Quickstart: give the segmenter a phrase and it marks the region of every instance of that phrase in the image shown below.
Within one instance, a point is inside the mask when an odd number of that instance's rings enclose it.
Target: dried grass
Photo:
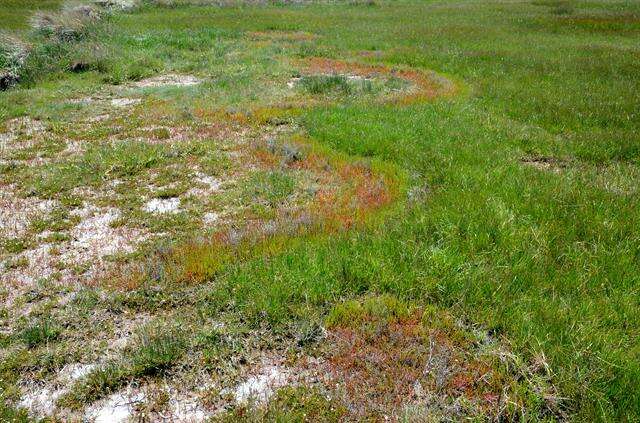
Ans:
[[[46,37],[53,38],[61,42],[68,42],[77,41],[86,37],[90,34],[90,27],[98,21],[102,17],[102,12],[96,7],[89,5],[80,5],[66,4],[60,12],[51,13],[49,12],[37,12],[31,19],[30,23],[33,30],[38,34]]]

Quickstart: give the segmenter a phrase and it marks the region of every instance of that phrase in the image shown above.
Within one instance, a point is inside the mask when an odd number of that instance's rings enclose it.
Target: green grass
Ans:
[[[14,238],[12,239],[8,239],[3,242],[2,245],[3,250],[8,253],[19,253],[23,251],[29,249],[30,243],[28,239]]]
[[[328,314],[326,320],[327,327],[341,326],[355,328],[370,320],[374,319],[384,323],[390,320],[409,317],[411,313],[411,307],[392,296],[386,295],[384,296],[367,298],[363,301],[359,301],[355,299],[349,300],[335,306]]]
[[[290,175],[283,172],[262,172],[254,175],[247,184],[245,196],[248,198],[259,198],[265,201],[269,206],[274,207],[279,203],[286,199],[295,191],[297,181]]]
[[[411,186],[429,193],[397,208],[381,224],[344,233],[293,240],[280,252],[267,258],[257,257],[237,262],[208,285],[201,311],[212,315],[232,307],[256,327],[264,320],[275,328],[312,315],[326,314],[336,302],[369,293],[389,294],[418,303],[434,303],[487,328],[510,342],[516,351],[529,359],[542,351],[548,359],[567,413],[573,421],[636,421],[640,416],[639,276],[640,272],[640,205],[636,191],[640,161],[640,75],[637,64],[640,57],[640,7],[637,3],[599,0],[562,2],[478,2],[382,1],[373,6],[338,4],[228,8],[200,7],[152,8],[113,17],[104,30],[105,63],[82,75],[69,75],[60,64],[38,66],[37,85],[0,94],[0,116],[12,117],[27,111],[52,116],[58,112],[46,101],[57,92],[94,89],[105,81],[119,82],[162,71],[192,73],[212,78],[200,92],[186,90],[175,97],[187,112],[267,104],[280,95],[274,80],[284,85],[290,76],[285,65],[272,57],[298,58],[311,48],[306,41],[255,46],[242,37],[245,31],[306,31],[318,35],[311,54],[435,70],[461,83],[461,94],[449,99],[400,107],[375,103],[318,106],[304,111],[297,120],[314,140],[331,150],[388,163],[412,175]],[[133,178],[164,159],[164,151],[135,150],[135,146],[92,150],[68,171],[55,167],[34,176],[34,193],[46,195],[76,187],[81,180],[110,175]],[[277,202],[290,194],[292,181],[284,175],[271,174],[254,181],[250,193]],[[160,345],[140,355],[140,368],[152,373],[172,362],[178,352]],[[521,158],[547,155],[567,162],[558,174],[523,165]],[[311,93],[343,89],[338,79],[309,82]],[[23,27],[24,18],[11,16],[10,28]],[[361,56],[360,51],[380,51],[379,57]],[[4,4],[0,8],[0,19],[11,14]],[[70,53],[54,51],[64,63]]]
[[[57,10],[61,3],[61,0],[33,0],[29,1],[19,0],[3,0],[2,5],[0,5],[0,22],[2,22],[0,29],[5,30],[24,30],[28,28],[28,23],[29,19],[33,14],[34,10]]]
[[[78,408],[102,398],[117,390],[126,384],[129,380],[130,374],[127,368],[118,363],[108,363],[102,367],[93,371],[85,378],[80,382],[71,387],[71,391],[64,396],[60,398],[59,402],[70,408]]]
[[[347,418],[348,413],[344,406],[333,403],[319,392],[304,387],[292,388],[287,387],[280,390],[275,398],[271,400],[266,409],[249,409],[242,407],[228,411],[219,416],[213,418],[212,422],[261,422],[265,421],[282,422],[332,422]]]
[[[32,169],[27,170],[31,175],[32,180],[27,189],[29,195],[37,195],[45,197],[67,192],[78,186],[95,184],[104,180],[120,178],[129,178],[137,176],[151,168],[157,167],[165,161],[168,154],[167,149],[162,146],[155,146],[139,142],[91,147],[83,156],[73,160],[39,168],[35,173]]]
[[[349,76],[341,75],[310,75],[301,77],[298,83],[302,89],[310,94],[317,95],[325,95],[334,94],[347,96],[361,94],[368,95],[375,94],[393,89],[398,89],[402,88],[404,84],[401,80],[382,80],[366,78],[359,78],[355,77],[350,79]]]
[[[160,374],[168,369],[178,360],[185,350],[185,341],[176,330],[163,331],[158,328],[152,327],[141,331],[138,335],[137,344],[131,355],[133,373],[139,376],[152,375]]]
[[[345,76],[337,75],[322,75],[318,76],[304,76],[300,81],[300,85],[311,94],[323,94],[335,91],[345,94],[350,94],[354,89]]]
[[[42,344],[46,344],[55,340],[61,335],[61,330],[54,324],[46,320],[44,321],[38,322],[26,328],[22,331],[21,338],[28,348],[33,348]]]

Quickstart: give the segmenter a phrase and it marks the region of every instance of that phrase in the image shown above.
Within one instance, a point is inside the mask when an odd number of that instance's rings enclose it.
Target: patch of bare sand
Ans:
[[[141,88],[149,88],[167,86],[192,86],[200,84],[202,80],[192,75],[167,74],[165,75],[160,75],[138,81],[132,84],[134,87]]]
[[[67,365],[61,369],[51,382],[42,384],[30,383],[25,384],[22,388],[23,394],[18,406],[27,410],[32,416],[42,418],[52,415],[56,409],[56,401],[65,393],[74,382],[83,378],[91,372],[96,366],[95,364],[86,364],[77,363]]]
[[[21,117],[19,118],[11,119],[4,124],[6,130],[4,132],[0,132],[0,154],[8,151],[32,147],[34,142],[33,138],[46,131],[46,126],[42,121],[30,118],[31,117]]]
[[[129,387],[121,391],[117,392],[89,407],[85,412],[83,420],[95,423],[121,423],[129,421],[134,415],[136,408],[144,402],[146,398],[145,393],[141,390],[134,387]]]
[[[20,198],[15,191],[15,186],[0,186],[0,238],[10,239],[24,236],[34,218],[50,213],[56,206],[58,202],[54,200],[44,200],[32,197],[26,198]]]
[[[533,157],[528,157],[521,160],[521,163],[527,166],[535,168],[539,170],[547,171],[555,173],[560,173],[566,167],[566,163],[564,160],[553,157],[547,156],[531,156]]]
[[[139,104],[143,100],[136,98],[114,98],[110,100],[110,104],[115,107],[121,108],[128,107]]]
[[[15,255],[12,260],[4,263],[5,268],[0,277],[1,282],[11,281],[28,285],[57,274],[61,282],[88,279],[101,273],[111,267],[111,263],[107,260],[108,256],[133,252],[139,243],[147,239],[148,235],[143,231],[123,226],[113,227],[112,223],[120,217],[120,210],[113,208],[104,208],[88,205],[71,213],[80,219],[79,223],[66,233],[70,239],[53,243],[44,243]],[[14,225],[25,232],[30,217],[24,214],[17,219],[14,218]],[[16,268],[6,268],[12,261],[21,260],[24,265]],[[39,203],[35,202],[37,208],[51,207],[48,199]]]

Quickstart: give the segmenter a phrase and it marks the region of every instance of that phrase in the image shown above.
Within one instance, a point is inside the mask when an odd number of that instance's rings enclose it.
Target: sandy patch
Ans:
[[[169,395],[170,397],[168,407],[171,417],[169,421],[191,423],[202,422],[206,420],[210,417],[211,413],[205,409],[197,397],[198,392],[184,392],[173,389],[169,389]]]
[[[53,253],[55,247],[51,244],[44,244],[32,249],[28,250],[3,263],[3,273],[0,277],[1,282],[13,281],[22,284],[31,284],[41,279],[50,277],[56,271],[55,268],[56,261]],[[24,266],[12,267],[12,263],[24,262]]]
[[[220,189],[221,185],[222,185],[222,181],[212,176],[202,173],[197,173],[195,177],[195,180],[200,183],[205,185],[212,191]]]
[[[222,180],[216,178],[206,174],[198,172],[194,177],[193,181],[199,185],[189,189],[184,195],[191,196],[201,198],[205,198],[215,192],[221,190],[224,183]]]
[[[25,136],[32,136],[35,134],[43,132],[46,130],[46,126],[42,121],[34,119],[27,116],[23,117],[12,119],[6,122],[6,126],[7,130],[6,134],[12,134],[16,136],[24,135]]]
[[[37,238],[42,244],[15,255],[3,263],[3,271],[0,275],[0,282],[12,281],[27,285],[56,274],[61,281],[81,280],[93,277],[109,268],[110,264],[106,260],[107,256],[133,252],[139,243],[149,236],[142,231],[124,226],[112,227],[112,223],[120,217],[120,210],[113,208],[101,208],[89,205],[81,209],[72,211],[71,215],[80,219],[79,223],[70,230],[61,232],[70,239],[58,242],[42,243],[45,238],[52,233],[43,231]],[[17,237],[25,233],[34,217],[47,214],[41,210],[51,210],[54,203],[50,201],[40,201],[26,211],[13,216],[10,222],[2,221],[10,231],[11,237]],[[17,261],[22,261],[23,265],[9,269],[6,268]],[[81,274],[76,273],[74,267],[83,269]]]
[[[144,393],[130,388],[128,388],[120,392],[113,394],[104,400],[98,402],[87,409],[84,415],[84,420],[96,423],[119,423],[128,421],[134,414],[137,406],[143,403],[146,397]]]
[[[71,248],[76,251],[82,256],[82,252],[86,252],[92,256],[102,256],[125,252],[126,253],[133,252],[137,237],[133,234],[129,233],[125,230],[111,227],[111,224],[120,217],[120,211],[115,208],[99,208],[92,206],[88,206],[73,213],[73,214],[82,218],[81,222],[70,232],[74,240],[71,243]]]
[[[122,108],[132,106],[141,103],[142,99],[130,98],[115,98],[110,101],[110,102],[112,106]]]
[[[78,155],[84,152],[85,150],[84,146],[84,142],[80,141],[67,141],[65,150],[63,150],[61,154],[66,155]]]
[[[202,81],[194,76],[190,75],[166,74],[168,75],[161,75],[141,80],[132,85],[138,88],[147,88],[167,86],[192,86],[200,84]]]
[[[220,218],[220,214],[218,213],[212,212],[208,212],[203,215],[203,223],[206,225],[212,225],[218,222]]]
[[[236,403],[240,405],[249,403],[254,404],[261,404],[266,403],[277,390],[289,383],[291,376],[289,370],[276,364],[267,364],[259,368],[255,373],[239,384],[232,390],[223,390],[223,394],[231,393]]]
[[[287,82],[287,86],[289,89],[293,89],[294,88],[299,84],[302,79],[301,77],[293,77]]]
[[[93,116],[88,119],[87,122],[93,123],[106,121],[107,120],[111,117],[110,116],[109,114],[102,114],[94,116]]]
[[[153,199],[149,201],[143,206],[143,210],[150,213],[164,214],[169,213],[179,213],[180,199],[178,198],[169,198],[167,199]]]
[[[45,417],[53,413],[56,409],[55,404],[56,402],[64,392],[59,390],[55,390],[45,386],[46,387],[34,388],[24,396],[18,404],[18,407],[26,409],[32,416],[41,417]]]
[[[65,394],[73,383],[89,374],[96,366],[95,364],[83,364],[77,363],[67,365],[57,374],[55,379],[51,383],[43,385],[31,385],[26,387],[26,392],[18,404],[19,407],[27,409],[32,416],[43,418],[52,414],[56,411],[56,401],[64,394]]]
[[[51,212],[57,205],[57,201],[51,200],[41,200],[33,197],[27,198],[18,198],[16,194],[10,187],[0,186],[0,237],[5,238],[15,238],[22,237],[27,231],[32,220],[35,218]]]
[[[5,123],[6,131],[1,133],[0,134],[0,154],[4,153],[5,151],[28,148],[33,146],[35,141],[32,138],[46,131],[46,126],[42,121],[36,120],[29,117],[22,117],[18,118],[12,119]]]

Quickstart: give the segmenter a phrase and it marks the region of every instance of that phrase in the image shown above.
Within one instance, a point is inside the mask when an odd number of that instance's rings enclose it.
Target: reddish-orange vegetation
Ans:
[[[283,164],[289,169],[302,170],[312,174],[321,187],[315,194],[313,200],[302,209],[296,211],[288,210],[282,211],[290,219],[302,213],[311,216],[316,223],[322,226],[325,231],[331,228],[338,229],[347,229],[358,223],[363,223],[368,213],[390,204],[397,195],[393,187],[394,183],[382,174],[377,174],[368,165],[361,163],[351,163],[335,159],[331,161],[326,157],[310,150],[300,159]],[[259,147],[252,153],[262,168],[271,169],[282,163],[282,157],[271,151]],[[298,147],[303,150],[303,144]]]
[[[358,56],[371,58],[376,57],[382,57],[383,53],[382,51],[376,50],[365,50],[357,52]]]
[[[450,95],[455,93],[455,85],[444,78],[418,70],[403,68],[392,68],[382,65],[372,65],[318,57],[313,57],[299,61],[298,65],[305,74],[340,74],[355,75],[370,78],[383,77],[383,76],[399,78],[409,82],[414,85],[415,89],[392,97],[391,100],[404,104],[431,100],[437,97]]]
[[[262,166],[270,168],[275,168],[280,160],[278,156],[269,151],[265,150],[259,150],[255,152],[255,158]]]
[[[392,203],[399,194],[398,184],[394,177],[374,170],[367,163],[354,163],[345,158],[330,157],[315,149],[309,147],[304,137],[296,136],[289,140],[305,153],[293,160],[284,154],[282,147],[266,145],[271,132],[261,130],[265,124],[273,131],[301,110],[297,105],[260,108],[247,113],[195,108],[195,114],[203,123],[190,128],[169,129],[169,139],[193,137],[199,139],[224,140],[237,140],[231,146],[235,157],[241,157],[243,165],[231,170],[230,176],[240,179],[247,175],[242,169],[268,171],[285,169],[303,171],[307,180],[313,180],[317,188],[306,202],[297,205],[279,204],[267,219],[247,209],[232,217],[233,225],[221,227],[207,239],[176,246],[168,256],[158,257],[166,270],[163,274],[171,281],[183,283],[199,283],[207,280],[230,261],[253,254],[262,254],[261,249],[269,249],[273,238],[304,234],[318,234],[347,229],[364,224],[372,213]],[[427,73],[415,70],[395,69],[379,65],[369,65],[322,58],[312,58],[300,62],[301,68],[310,73],[337,73],[373,77],[378,76],[403,78],[413,84],[413,89],[394,97],[394,101],[407,102],[434,98],[453,89]],[[127,268],[128,276],[110,275],[108,285],[124,289],[134,289],[144,282],[144,270],[133,272]],[[263,134],[254,139],[255,130]],[[241,250],[250,251],[248,255]]]
[[[432,393],[445,401],[439,405],[451,403],[463,398],[478,411],[494,416],[498,414],[503,385],[498,372],[487,362],[470,350],[470,344],[461,341],[445,331],[427,328],[417,312],[409,316],[386,322],[369,320],[359,327],[333,327],[329,332],[328,344],[331,345],[325,367],[331,389],[344,394],[343,399],[358,416],[377,419],[383,416],[398,416],[403,406],[424,403]]]
[[[407,403],[407,399],[415,396],[414,383],[421,378],[428,351],[422,341],[422,332],[419,319],[408,319],[401,322],[394,322],[388,325],[375,328],[371,334],[361,329],[343,328],[334,328],[330,333],[330,341],[335,347],[328,360],[330,377],[335,388],[345,390],[346,396],[353,407],[357,407],[357,413],[363,416],[369,414],[385,414],[402,404]]]
[[[223,226],[203,240],[188,242],[176,246],[167,254],[157,255],[154,260],[159,262],[165,279],[175,282],[189,284],[205,282],[231,261],[250,257],[255,254],[278,251],[284,244],[279,241],[274,249],[273,242],[283,236],[324,233],[346,229],[363,224],[371,213],[391,203],[398,193],[391,178],[373,171],[366,163],[351,163],[344,159],[330,158],[301,145],[297,147],[304,152],[299,159],[287,161],[276,147],[267,147],[263,142],[237,144],[237,152],[243,156],[243,161],[256,169],[267,171],[285,168],[305,171],[320,187],[306,203],[292,207],[286,204],[277,207],[274,215],[268,221],[247,211],[233,228]],[[113,273],[102,280],[101,284],[120,290],[138,289],[145,281],[145,275],[150,276],[143,265]],[[199,129],[200,136],[214,136],[220,128],[214,125],[210,130]]]

